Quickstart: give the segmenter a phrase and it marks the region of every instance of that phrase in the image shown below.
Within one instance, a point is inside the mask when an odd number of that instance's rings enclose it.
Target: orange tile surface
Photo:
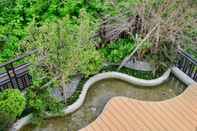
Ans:
[[[106,106],[100,116],[86,127],[79,131],[197,131],[197,85],[193,85],[188,87],[185,92],[178,96],[174,98],[165,101],[157,102],[149,102],[141,101],[123,97],[116,97],[111,99]]]

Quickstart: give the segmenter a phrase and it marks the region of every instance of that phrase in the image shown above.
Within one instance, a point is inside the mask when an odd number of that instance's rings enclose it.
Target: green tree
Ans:
[[[98,51],[94,48],[95,42],[90,39],[92,34],[93,34],[94,28],[90,22],[90,16],[84,11],[85,10],[81,11],[79,20],[71,20],[68,16],[62,19],[52,23],[46,24],[41,27],[36,27],[33,24],[30,28],[30,34],[23,43],[23,47],[28,50],[34,48],[39,48],[39,57],[34,57],[30,61],[36,65],[32,73],[36,76],[35,80],[40,78],[53,79],[59,76],[58,80],[68,82],[71,76],[77,73],[81,73],[87,76],[97,73],[102,67],[102,58]]]
[[[37,27],[36,24],[32,24],[29,28],[30,33],[25,39],[22,44],[25,50],[30,50],[34,48],[39,49],[38,55],[32,57],[28,59],[33,65],[31,69],[31,73],[33,76],[33,85],[31,89],[29,89],[27,95],[28,107],[33,110],[34,118],[41,120],[45,116],[45,112],[59,112],[63,106],[56,100],[51,96],[50,92],[51,88],[59,87],[64,89],[66,84],[70,79],[74,75],[80,73],[88,76],[99,72],[102,67],[102,58],[99,53],[94,46],[94,42],[90,38],[94,30],[94,28],[90,22],[90,17],[84,10],[80,12],[80,18],[77,20],[66,17],[60,20],[50,23],[44,25],[40,27]]]

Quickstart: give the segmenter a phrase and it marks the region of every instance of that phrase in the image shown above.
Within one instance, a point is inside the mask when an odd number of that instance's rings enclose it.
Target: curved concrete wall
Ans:
[[[65,114],[71,113],[77,110],[83,103],[85,99],[87,93],[90,87],[95,83],[102,80],[112,78],[119,79],[135,85],[142,86],[148,86],[146,87],[156,86],[161,84],[168,79],[169,76],[171,71],[169,70],[168,70],[160,77],[156,79],[151,80],[147,80],[141,79],[121,73],[117,72],[108,72],[99,74],[92,77],[86,82],[80,95],[76,102],[66,108],[64,111]]]
[[[181,81],[184,83],[189,86],[190,85],[197,83],[196,82],[188,76],[182,71],[178,68],[176,67],[172,67],[171,69],[173,74]]]
[[[95,83],[101,80],[112,78],[119,79],[135,85],[151,87],[152,86],[156,86],[161,84],[167,80],[170,74],[171,70],[169,68],[169,70],[165,72],[162,76],[156,79],[151,80],[147,80],[141,79],[121,73],[117,72],[109,72],[98,74],[90,78],[85,84],[79,97],[76,102],[69,106],[63,110],[64,114],[68,114],[73,112],[80,108],[83,104],[85,100],[85,98],[90,87]],[[14,124],[10,130],[11,131],[17,131],[25,125],[31,122],[32,114],[31,114],[27,116],[22,118],[15,123]],[[48,114],[47,117],[57,116],[57,114]]]

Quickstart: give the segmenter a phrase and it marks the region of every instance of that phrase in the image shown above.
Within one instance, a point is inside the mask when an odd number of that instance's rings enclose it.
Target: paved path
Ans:
[[[99,117],[88,126],[79,131],[197,131],[197,85],[192,85],[186,89],[186,91],[179,96],[165,101],[157,102],[149,102],[141,101],[123,97],[116,97],[111,99],[108,103]]]

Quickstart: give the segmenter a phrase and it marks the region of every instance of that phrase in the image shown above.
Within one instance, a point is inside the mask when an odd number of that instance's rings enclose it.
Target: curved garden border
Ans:
[[[63,112],[65,115],[73,112],[80,108],[83,104],[85,100],[85,98],[90,87],[95,83],[101,80],[112,78],[119,79],[135,85],[142,86],[148,86],[146,87],[156,86],[161,84],[167,80],[170,75],[171,71],[171,69],[169,69],[160,77],[155,79],[149,80],[140,79],[129,75],[117,72],[107,72],[98,74],[90,78],[84,85],[81,93],[79,97],[76,101],[76,102],[69,106],[64,109]],[[21,129],[21,128],[31,122],[32,114],[31,114],[22,118],[15,123],[13,125],[11,129],[10,127],[10,131],[17,131]],[[57,116],[57,114],[48,114],[47,117],[52,117]],[[176,72],[175,75],[177,75]]]

